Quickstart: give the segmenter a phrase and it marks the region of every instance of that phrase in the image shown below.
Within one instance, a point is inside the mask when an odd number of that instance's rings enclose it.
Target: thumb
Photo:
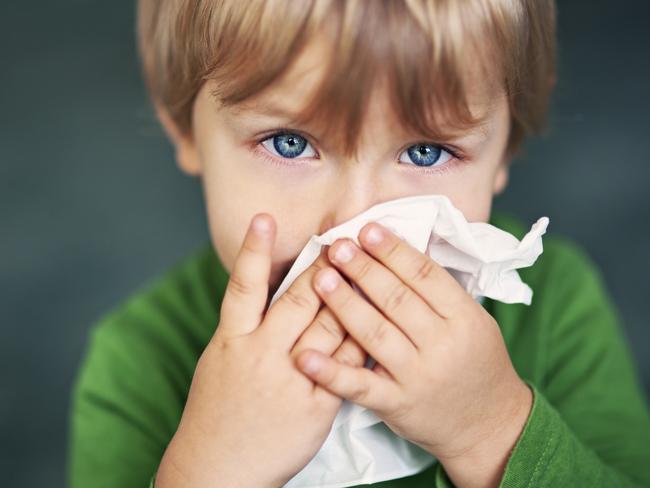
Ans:
[[[273,217],[265,213],[258,213],[252,219],[232,269],[222,302],[218,329],[219,333],[228,337],[248,334],[255,330],[262,320],[264,311],[266,305],[271,267],[271,253],[275,239],[276,227]]]

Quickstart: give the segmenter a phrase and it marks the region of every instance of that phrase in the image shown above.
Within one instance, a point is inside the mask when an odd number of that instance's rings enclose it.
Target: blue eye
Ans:
[[[436,165],[437,166],[442,165],[454,157],[452,154],[440,146],[435,144],[425,144],[421,143],[410,146],[402,154],[406,153],[411,161],[410,162],[417,166],[428,167]],[[402,161],[401,156],[399,161]]]
[[[287,132],[275,134],[262,141],[261,140],[262,145],[274,155],[284,158],[295,158],[303,153],[307,147],[311,148],[311,144],[303,137],[294,133]],[[312,147],[312,154],[306,154],[307,157],[317,156]],[[266,144],[270,142],[270,147]]]

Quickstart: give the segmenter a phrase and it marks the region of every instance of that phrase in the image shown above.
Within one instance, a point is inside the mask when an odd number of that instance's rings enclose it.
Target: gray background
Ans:
[[[134,8],[131,1],[59,0],[55,2],[3,1],[0,7],[0,391],[0,470],[3,486],[63,486],[69,392],[91,323],[150,279],[208,240],[200,185],[176,170],[172,150],[154,120],[141,83],[134,45]],[[529,144],[528,155],[516,163],[507,192],[495,201],[495,208],[506,209],[530,223],[543,214],[551,217],[549,231],[566,235],[581,244],[602,269],[609,290],[620,310],[646,391],[650,391],[650,328],[647,320],[650,223],[649,168],[650,104],[649,3],[645,1],[563,1],[559,7],[560,73],[548,135]]]

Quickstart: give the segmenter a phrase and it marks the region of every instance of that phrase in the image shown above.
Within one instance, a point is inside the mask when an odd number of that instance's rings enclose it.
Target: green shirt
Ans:
[[[499,324],[516,371],[533,388],[534,400],[531,414],[507,464],[501,487],[591,487],[650,486],[650,416],[623,337],[618,312],[608,296],[601,275],[583,250],[565,238],[548,233],[544,237],[544,251],[532,267],[520,269],[518,274],[534,290],[532,305],[508,304],[485,298],[483,305]],[[71,488],[106,487],[130,488],[151,486],[164,451],[179,423],[196,363],[218,324],[221,300],[229,277],[209,244],[178,264],[106,315],[91,329],[87,349],[73,390],[68,459],[68,481]],[[452,487],[440,463],[436,463],[415,475],[371,485],[384,488]],[[489,222],[521,239],[528,229],[511,216],[494,212]]]

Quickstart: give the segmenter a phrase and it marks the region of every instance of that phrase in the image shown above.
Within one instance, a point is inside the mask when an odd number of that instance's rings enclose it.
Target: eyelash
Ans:
[[[253,151],[260,157],[269,163],[273,165],[285,168],[293,166],[300,166],[300,164],[288,162],[291,158],[279,158],[272,155],[263,147],[261,143],[276,136],[296,134],[302,137],[313,147],[314,145],[309,137],[300,131],[286,128],[281,128],[269,134],[262,136],[255,141]],[[466,157],[461,155],[460,151],[447,146],[431,142],[415,142],[401,150],[399,154],[412,145],[420,144],[435,145],[448,152],[453,158],[440,166],[428,167],[424,167],[413,164],[407,164],[404,166],[413,166],[413,171],[426,174],[440,174],[456,170],[463,163],[467,162]],[[294,158],[297,159],[307,159],[305,158]]]

